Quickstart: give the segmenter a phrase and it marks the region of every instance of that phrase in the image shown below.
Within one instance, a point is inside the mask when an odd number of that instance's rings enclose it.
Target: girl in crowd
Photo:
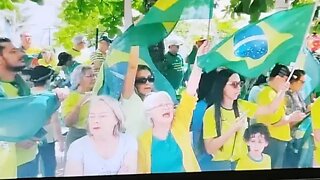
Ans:
[[[300,123],[296,122],[290,124],[292,140],[290,142],[287,147],[286,154],[284,161],[284,167],[289,168],[308,168],[312,167],[313,159],[313,146],[311,132],[311,119],[306,118],[302,123],[306,124],[306,123],[310,125],[308,133],[306,130],[302,130],[299,126]],[[304,71],[298,69],[293,72],[293,75],[290,80],[290,88],[288,92],[287,90],[286,97],[287,101],[286,106],[286,114],[290,114],[296,111],[300,111],[306,113],[310,111],[302,96],[300,92],[304,84],[306,79]]]
[[[165,91],[156,92],[152,93],[145,98],[143,103],[148,117],[152,124],[152,127],[139,137],[138,171],[141,173],[158,173],[181,172],[191,172],[200,171],[198,163],[192,148],[190,134],[190,126],[192,117],[192,113],[197,101],[196,93],[201,75],[202,71],[196,64],[194,66],[189,79],[186,91],[182,92],[182,98],[176,110],[174,108],[174,104],[170,96]],[[206,41],[199,50],[198,56],[208,51],[208,44]]]
[[[71,143],[76,140],[86,135],[86,126],[88,115],[89,108],[88,104],[84,103],[91,96],[91,92],[95,82],[95,76],[92,67],[79,65],[74,70],[71,75],[71,91],[67,98],[63,101],[61,109],[63,118],[66,126],[70,128],[69,129],[66,139],[66,151]]]
[[[124,83],[122,94],[120,100],[124,113],[130,115],[126,117],[125,126],[128,133],[136,137],[137,137],[147,129],[151,126],[146,119],[143,107],[143,100],[145,96],[153,91],[155,78],[151,70],[147,65],[143,65],[139,64],[139,47],[136,46],[131,48],[131,50],[128,65],[128,69],[127,74],[125,78]]]
[[[203,138],[206,151],[213,156],[211,169],[212,171],[227,170],[231,170],[235,168],[235,162],[242,156],[247,154],[247,147],[242,137],[243,137],[244,130],[247,125],[247,117],[252,118],[260,114],[270,114],[274,112],[284,97],[286,89],[290,86],[288,82],[279,93],[276,99],[268,106],[257,107],[257,105],[244,100],[238,99],[240,92],[242,83],[238,74],[228,69],[222,69],[217,74],[212,90],[207,99],[208,104],[214,104],[206,110],[203,121]]]
[[[123,126],[123,122],[125,118],[118,101],[108,96],[95,96],[90,99],[90,109],[88,123],[88,134],[72,143],[68,151],[65,173],[66,176],[79,176],[102,175],[131,174],[137,173],[137,140],[124,132]]]
[[[43,128],[48,132],[45,138],[39,141],[38,152],[39,150],[37,157],[40,162],[40,168],[42,172],[43,177],[55,177],[56,169],[57,161],[56,163],[55,148],[55,142],[57,141],[59,144],[59,150],[62,152],[64,149],[64,142],[63,137],[61,133],[61,127],[60,122],[58,116],[58,112],[54,112],[48,125]],[[34,83],[34,87],[32,89],[32,94],[40,94],[48,91],[50,83],[54,74],[54,70],[48,67],[42,66],[36,66],[31,72],[30,76],[30,80]]]

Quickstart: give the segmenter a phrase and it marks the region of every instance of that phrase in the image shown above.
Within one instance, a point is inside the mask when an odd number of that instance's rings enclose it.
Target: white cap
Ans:
[[[183,44],[182,43],[175,39],[170,40],[168,42],[168,46],[175,45],[179,46]]]

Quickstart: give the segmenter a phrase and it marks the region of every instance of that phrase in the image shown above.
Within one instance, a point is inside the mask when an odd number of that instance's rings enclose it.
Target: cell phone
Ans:
[[[35,138],[42,139],[47,133],[47,131],[43,128],[41,128],[34,136]]]

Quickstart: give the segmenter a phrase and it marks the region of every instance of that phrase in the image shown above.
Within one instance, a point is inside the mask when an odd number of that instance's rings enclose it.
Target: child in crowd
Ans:
[[[249,150],[248,154],[240,158],[237,164],[236,169],[237,170],[256,170],[271,169],[271,159],[269,155],[263,153],[263,151],[268,145],[270,134],[268,129],[264,124],[260,123],[256,123],[248,127],[245,131],[244,135],[244,139],[248,146]]]

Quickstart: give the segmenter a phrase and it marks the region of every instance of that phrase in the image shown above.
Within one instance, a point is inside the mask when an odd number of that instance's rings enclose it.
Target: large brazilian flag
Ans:
[[[123,85],[123,81],[127,71],[129,55],[131,46],[136,45],[140,46],[140,60],[139,64],[144,64],[149,66],[155,76],[155,89],[158,90],[167,91],[171,96],[174,101],[176,101],[176,93],[170,84],[154,65],[148,51],[148,46],[158,43],[169,35],[175,27],[178,22],[182,20],[193,19],[208,19],[212,17],[213,0],[158,0],[146,15],[136,24],[127,29],[122,35],[118,36],[112,44],[110,55],[107,58],[103,66],[100,70],[94,90],[98,94],[102,94],[109,95],[117,99],[120,97]]]
[[[254,78],[267,71],[276,63],[287,65],[291,62],[295,61],[299,53],[309,27],[310,21],[313,16],[315,8],[315,3],[310,4],[278,12],[260,20],[258,22],[250,24],[244,27],[225,39],[217,45],[207,54],[198,58],[198,65],[208,72],[218,67],[226,67],[231,69],[248,78]]]

